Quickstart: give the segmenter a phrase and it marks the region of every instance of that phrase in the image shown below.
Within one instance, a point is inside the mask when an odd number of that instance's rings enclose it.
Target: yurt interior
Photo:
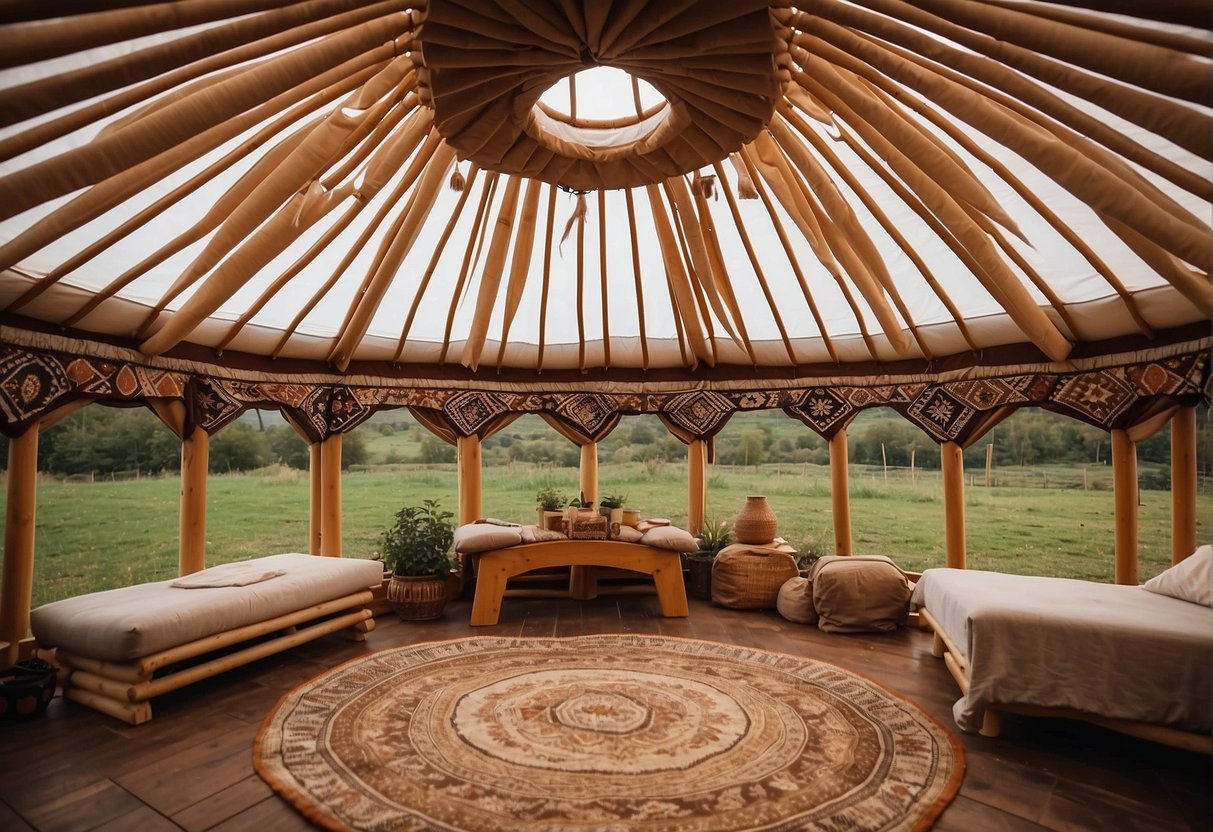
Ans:
[[[1205,0],[194,0],[0,1],[0,491],[4,499],[0,621],[0,828],[8,830],[626,830],[636,832],[735,830],[1206,830],[1213,827],[1213,281],[1213,11]]]

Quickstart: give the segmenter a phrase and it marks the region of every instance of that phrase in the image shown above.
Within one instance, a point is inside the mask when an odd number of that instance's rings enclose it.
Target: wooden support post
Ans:
[[[598,443],[588,443],[580,446],[580,491],[586,500],[596,505],[598,501]]]
[[[1115,583],[1126,585],[1139,584],[1138,533],[1138,479],[1136,445],[1126,431],[1114,429],[1111,433],[1114,503],[1114,519]]]
[[[0,586],[0,642],[7,644],[0,659],[6,666],[17,660],[20,642],[27,636],[32,594],[33,579],[39,426],[35,422],[22,435],[9,439],[3,567]]]
[[[205,565],[206,531],[206,495],[209,464],[209,434],[200,427],[196,427],[191,435],[183,439],[181,453],[179,524],[179,575],[187,575],[203,569]]]
[[[1197,442],[1195,407],[1179,407],[1172,416],[1171,427],[1172,562],[1177,564],[1196,550]]]
[[[847,433],[845,428],[836,433],[829,441],[833,519],[835,542],[835,553],[839,555],[852,555],[852,544],[851,521],[849,503],[848,457]]]
[[[321,495],[322,508],[320,554],[327,556],[338,557],[342,556],[341,523],[342,510],[341,497],[341,476],[342,434],[336,433],[324,439],[321,454]]]
[[[985,477],[985,487],[990,488],[992,484],[992,460],[993,444],[989,442],[986,446]]]
[[[956,443],[944,442],[941,446],[941,462],[944,492],[946,565],[955,568],[965,568],[967,560],[965,520],[963,449]]]
[[[323,442],[309,442],[309,470],[310,492],[309,517],[309,553],[317,555],[321,553],[323,507],[323,485],[322,470]]]
[[[481,441],[477,435],[457,437],[458,520],[460,525],[468,524],[483,517],[482,508],[482,456]]]
[[[702,532],[706,514],[707,488],[707,442],[703,440],[693,440],[688,447],[688,529],[692,535],[698,535]]]

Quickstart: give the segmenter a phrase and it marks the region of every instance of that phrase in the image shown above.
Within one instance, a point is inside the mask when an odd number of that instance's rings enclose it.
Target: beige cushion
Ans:
[[[889,558],[882,556],[825,556],[816,561],[809,575],[813,585],[813,597],[820,630],[831,632],[881,632],[894,630],[908,618],[911,587],[904,573]]]
[[[633,527],[620,525],[616,539],[624,542],[635,543],[640,543],[645,534]]]
[[[797,576],[789,579],[781,586],[777,599],[777,610],[786,619],[797,623],[810,624],[816,623],[818,619],[813,603],[813,583],[804,577]]]
[[[530,544],[532,543],[567,539],[567,537],[562,531],[550,530],[541,528],[536,525],[525,525],[520,529],[521,542],[525,544]]]
[[[1145,583],[1142,588],[1152,592],[1213,608],[1213,545],[1206,544],[1200,547],[1191,555]]]
[[[672,526],[662,526],[652,528],[642,534],[640,542],[645,545],[681,552],[693,552],[699,549],[698,541],[688,531]]]
[[[125,662],[229,630],[271,619],[382,584],[384,567],[380,561],[292,553],[266,557],[239,563],[252,563],[264,571],[284,570],[282,576],[245,586],[184,589],[171,587],[172,579],[89,594],[46,604],[31,612],[32,633],[43,647],[60,647],[77,655],[105,661]]]
[[[762,546],[746,544],[732,544],[722,549],[714,561],[712,572],[712,602],[734,609],[776,609],[780,589],[786,581],[799,575],[793,549],[785,544]]]
[[[472,523],[459,526],[454,533],[454,551],[466,554],[477,553],[519,544],[522,539],[522,526],[500,525],[492,523]]]

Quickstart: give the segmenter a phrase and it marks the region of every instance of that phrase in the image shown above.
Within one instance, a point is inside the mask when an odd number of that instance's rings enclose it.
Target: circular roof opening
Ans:
[[[550,115],[560,114],[569,119],[597,121],[634,121],[639,116],[667,103],[665,98],[649,83],[623,70],[611,67],[597,66],[577,72],[560,80],[547,89],[540,97],[540,103]]]

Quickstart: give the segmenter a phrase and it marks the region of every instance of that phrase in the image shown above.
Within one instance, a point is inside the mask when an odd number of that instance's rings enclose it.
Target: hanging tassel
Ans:
[[[578,193],[577,202],[574,212],[570,215],[563,232],[560,242],[561,247],[569,235],[575,223],[579,221],[584,224],[587,216],[587,205],[585,197],[585,193]]]
[[[690,190],[694,196],[706,199],[717,197],[715,186],[715,175],[701,175],[697,170],[693,177]]]
[[[752,179],[747,169],[744,164],[736,154],[730,154],[730,160],[737,174],[737,184],[738,194],[741,199],[757,199],[759,195]]]
[[[462,192],[466,185],[466,181],[460,169],[458,159],[454,164],[453,170],[448,183],[451,190],[458,192]]]

